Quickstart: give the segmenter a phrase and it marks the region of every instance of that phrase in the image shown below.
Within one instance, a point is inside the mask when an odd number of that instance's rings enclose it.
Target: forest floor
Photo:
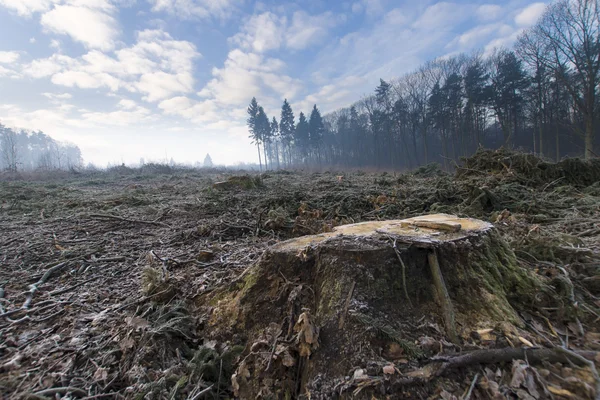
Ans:
[[[540,304],[520,311],[526,327],[517,338],[508,338],[496,327],[474,333],[460,349],[448,345],[436,326],[423,327],[413,344],[423,350],[417,359],[400,359],[392,370],[370,371],[369,358],[349,372],[340,388],[348,396],[378,385],[394,374],[405,376],[445,354],[470,349],[496,349],[508,343],[514,347],[565,349],[574,357],[566,361],[506,359],[491,356],[481,365],[467,365],[454,374],[419,380],[416,390],[411,382],[374,398],[535,398],[597,398],[600,383],[593,363],[600,363],[600,179],[600,162],[589,163],[573,160],[557,164],[547,164],[534,156],[504,151],[482,151],[465,161],[455,174],[447,174],[431,165],[409,173],[271,172],[249,175],[229,172],[184,170],[165,172],[123,169],[105,173],[75,175],[58,180],[5,180],[0,183],[0,398],[119,398],[176,399],[233,398],[232,376],[240,358],[232,343],[206,339],[210,309],[197,300],[207,293],[231,284],[272,245],[286,239],[331,230],[334,226],[361,221],[405,218],[430,213],[445,212],[492,222],[514,251],[521,267],[538,274],[562,302],[559,307]]]

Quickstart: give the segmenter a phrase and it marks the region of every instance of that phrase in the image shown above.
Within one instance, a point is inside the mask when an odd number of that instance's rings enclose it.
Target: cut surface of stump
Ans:
[[[347,375],[352,367],[370,359],[382,362],[418,357],[423,350],[415,344],[419,339],[416,327],[425,324],[433,327],[450,342],[458,344],[475,329],[519,326],[521,321],[509,300],[524,301],[538,284],[528,272],[518,266],[514,254],[492,226],[487,222],[444,214],[435,214],[400,220],[365,222],[337,227],[331,232],[296,238],[276,244],[248,271],[238,287],[218,296],[210,323],[215,327],[222,327],[228,332],[240,332],[247,338],[249,353],[233,378],[239,397],[254,398],[259,392],[294,397],[306,391],[323,393],[326,399],[329,386],[333,387],[335,378]],[[279,378],[273,380],[271,373],[276,370]]]

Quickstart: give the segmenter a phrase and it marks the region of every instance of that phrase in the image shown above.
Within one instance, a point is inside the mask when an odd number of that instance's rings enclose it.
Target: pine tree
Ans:
[[[307,160],[308,150],[310,145],[309,138],[309,125],[303,112],[300,112],[299,116],[299,120],[295,130],[294,139],[296,145],[302,157],[304,162],[309,161]]]
[[[295,124],[294,115],[291,107],[286,99],[285,99],[281,110],[281,114],[279,128],[280,135],[283,147],[284,147],[283,153],[285,154],[287,149],[287,160],[288,166],[291,165],[292,160],[291,153],[291,144],[294,138]]]
[[[208,168],[212,168],[213,166],[213,162],[211,157],[210,154],[207,153],[204,159],[203,163],[203,167]]]
[[[262,172],[262,162],[260,148],[260,144],[262,139],[260,134],[260,130],[257,125],[258,120],[259,108],[257,101],[255,97],[253,97],[247,110],[248,116],[247,123],[252,141],[257,147],[259,159],[259,167]]]
[[[514,52],[510,51],[502,51],[493,58],[493,65],[492,84],[494,92],[492,105],[504,135],[504,145],[511,145],[514,140],[518,125],[518,118],[522,111],[524,98],[524,90],[528,87],[529,83],[527,75],[522,66],[522,61],[516,58]]]
[[[464,75],[464,86],[466,101],[465,109],[468,131],[470,131],[475,148],[481,145],[486,126],[487,106],[490,100],[490,87],[488,83],[489,76],[486,72],[483,64],[479,58],[475,58],[472,63],[468,66]]]
[[[321,161],[321,155],[320,150],[323,140],[325,130],[322,117],[315,103],[309,119],[309,142],[311,150],[316,151],[320,164]]]
[[[265,169],[268,169],[267,161],[267,157],[266,146],[271,140],[271,134],[270,123],[268,118],[262,106],[259,106],[256,121],[256,128],[259,133],[263,146],[263,150],[265,163]]]

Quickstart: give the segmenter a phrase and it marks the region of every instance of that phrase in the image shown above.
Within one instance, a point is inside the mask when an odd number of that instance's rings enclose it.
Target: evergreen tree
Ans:
[[[309,128],[309,142],[311,151],[315,151],[320,162],[321,155],[319,151],[323,141],[325,130],[322,117],[315,103],[313,108],[308,122]]]
[[[492,105],[504,135],[504,145],[511,145],[514,139],[513,137],[517,132],[519,117],[523,109],[524,91],[529,86],[529,81],[526,73],[523,68],[521,60],[517,59],[514,52],[510,51],[501,51],[492,59],[493,65],[492,81],[493,89]]]
[[[489,103],[490,99],[490,87],[488,84],[489,76],[486,72],[483,64],[477,56],[467,68],[464,77],[464,88],[466,100],[465,110],[467,129],[471,136],[476,149],[481,145],[486,125],[486,117],[487,111],[486,107]]]
[[[271,140],[271,132],[270,123],[268,118],[262,106],[259,106],[257,115],[256,120],[256,128],[259,133],[263,146],[264,159],[265,163],[265,169],[268,169],[267,161],[267,157],[266,146]]]
[[[253,97],[247,109],[248,116],[247,123],[252,141],[257,147],[259,159],[259,167],[262,172],[262,162],[260,148],[260,144],[262,139],[260,130],[257,125],[259,112],[259,107],[257,101],[255,97]]]
[[[210,168],[214,167],[213,166],[213,162],[211,157],[210,154],[207,153],[204,159],[203,163],[203,167]]]
[[[308,150],[310,145],[309,138],[309,125],[303,112],[300,112],[299,116],[299,120],[294,132],[294,141],[305,163],[308,162],[307,158]]]
[[[286,154],[287,149],[287,160],[288,166],[291,165],[292,160],[291,153],[291,144],[294,137],[295,124],[294,115],[291,107],[286,98],[282,106],[280,119],[279,130],[282,143],[284,148],[283,153]]]

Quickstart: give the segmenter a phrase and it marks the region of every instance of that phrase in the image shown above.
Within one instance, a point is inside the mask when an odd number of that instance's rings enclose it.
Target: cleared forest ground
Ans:
[[[391,326],[416,350],[415,354],[399,347],[392,371],[380,363],[391,358],[365,354],[364,363],[350,368],[334,390],[339,396],[412,398],[596,398],[597,377],[588,364],[556,357],[511,362],[498,356],[443,374],[402,381],[433,362],[436,355],[497,348],[537,347],[550,349],[567,346],[591,362],[600,363],[600,193],[600,163],[571,160],[558,165],[544,163],[535,156],[503,151],[480,151],[452,175],[431,166],[407,173],[270,172],[252,175],[189,170],[163,174],[124,169],[107,174],[73,176],[60,180],[0,182],[0,392],[4,398],[127,398],[169,399],[232,398],[236,389],[230,379],[251,347],[238,332],[212,334],[209,321],[214,304],[206,304],[211,292],[239,284],[239,276],[272,245],[286,239],[330,230],[335,226],[362,221],[405,218],[431,213],[448,213],[492,222],[514,251],[521,267],[537,273],[553,299],[541,295],[536,303],[518,307],[525,326],[517,332],[505,332],[497,325],[463,338],[461,347],[447,342],[438,322],[425,317],[419,327]],[[273,364],[285,357],[272,351]]]

